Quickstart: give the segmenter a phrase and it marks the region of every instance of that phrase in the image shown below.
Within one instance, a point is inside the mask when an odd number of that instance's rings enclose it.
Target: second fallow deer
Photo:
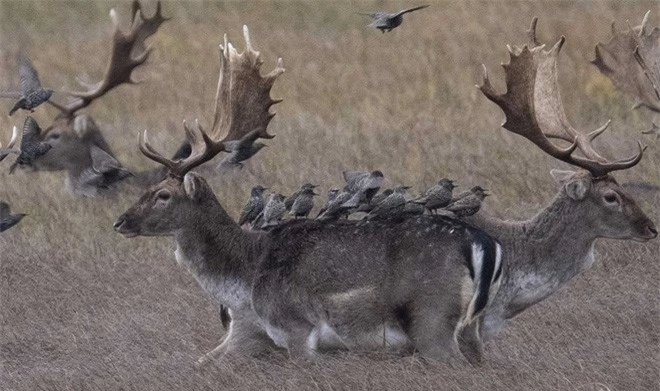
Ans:
[[[503,248],[503,273],[501,286],[491,305],[486,308],[481,331],[485,338],[498,331],[508,319],[548,297],[574,277],[591,266],[594,261],[593,246],[598,238],[644,241],[657,237],[658,232],[654,224],[610,174],[612,171],[630,169],[642,159],[643,149],[640,143],[638,153],[627,159],[612,161],[605,158],[594,149],[591,142],[606,129],[606,125],[587,134],[581,134],[569,124],[561,102],[557,79],[557,60],[564,38],[548,51],[535,40],[536,17],[529,32],[530,44],[510,49],[510,62],[504,66],[507,92],[499,95],[494,89],[486,72],[481,90],[486,97],[498,105],[506,114],[505,129],[525,137],[547,154],[582,169],[576,172],[552,170],[560,189],[552,202],[529,220],[519,221],[500,220],[482,213],[468,220],[501,241]],[[552,140],[562,141],[568,146],[560,147]]]

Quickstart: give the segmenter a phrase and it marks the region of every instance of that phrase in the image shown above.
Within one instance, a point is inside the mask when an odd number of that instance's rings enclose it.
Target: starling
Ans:
[[[423,215],[425,211],[426,208],[421,204],[417,203],[413,201],[408,201],[406,203],[402,214],[406,216],[412,216]]]
[[[473,215],[478,212],[484,199],[489,195],[485,190],[478,186],[474,186],[471,193],[457,200],[444,209],[454,213],[458,217],[465,217]]]
[[[322,207],[317,215],[317,218],[326,211],[328,207],[336,198],[340,192],[341,191],[337,188],[330,188],[332,189],[328,190],[327,197],[328,199],[325,205]]]
[[[328,201],[328,204],[318,213],[317,219],[322,220],[334,220],[338,219],[343,216],[347,216],[349,208],[343,206],[353,195],[353,193],[349,191],[348,186],[345,186],[343,190],[337,193],[331,201]]]
[[[242,162],[250,158],[260,151],[260,150],[268,145],[260,142],[255,142],[260,135],[259,129],[255,129],[239,140],[233,140],[224,142],[223,144],[226,150],[229,154],[219,163],[217,167],[219,169],[236,168],[242,168],[243,164]]]
[[[315,193],[313,187],[302,188],[301,192],[295,200],[290,210],[290,214],[296,218],[301,217],[307,217],[314,205],[314,201],[313,197],[319,194]]]
[[[13,126],[12,136],[7,146],[7,148],[2,149],[2,145],[0,142],[0,161],[4,160],[10,153],[19,154],[20,154],[20,150],[14,149],[13,148],[17,140],[18,136],[18,130],[16,126]]]
[[[650,129],[646,131],[643,131],[642,134],[655,135],[656,140],[660,139],[660,127],[654,123],[652,123],[652,125]]]
[[[406,191],[409,187],[405,186],[401,186],[394,189],[392,194],[387,197],[365,216],[365,219],[370,220],[380,220],[400,217],[405,209],[406,201],[405,197]]]
[[[277,225],[282,219],[286,210],[284,205],[284,201],[285,197],[281,194],[270,194],[267,202],[262,212],[263,216],[263,222],[260,228],[265,228],[270,226]]]
[[[453,203],[467,196],[477,192],[482,192],[486,191],[480,186],[475,186],[468,190],[464,191],[460,193],[452,198],[451,203]]]
[[[313,189],[319,186],[308,183],[305,183],[300,189],[295,192],[290,196],[286,198],[285,202],[285,206],[287,210],[291,210],[292,207],[295,201],[300,194],[306,189]]]
[[[359,212],[363,212],[367,213],[374,209],[374,208],[386,198],[393,193],[393,189],[385,189],[384,191],[376,195],[372,198],[370,202],[361,204],[356,211]]]
[[[359,13],[360,15],[364,15],[368,16],[372,19],[372,23],[368,26],[374,27],[381,30],[382,33],[388,32],[402,24],[403,16],[404,14],[428,7],[430,5],[423,5],[403,10],[396,13],[379,12],[371,13]]]
[[[351,171],[345,171],[342,173],[349,192],[353,193],[362,192],[368,201],[378,192],[378,191],[384,180],[384,176],[382,172],[378,170],[369,172]]]
[[[251,195],[241,214],[238,223],[240,227],[247,223],[253,224],[257,217],[264,209],[263,191],[268,190],[260,185],[256,185],[251,190]]]
[[[427,210],[431,213],[434,213],[438,208],[442,208],[448,205],[452,199],[452,192],[455,187],[454,182],[443,177],[438,183],[438,184],[428,189],[425,194],[413,202],[424,205]]]
[[[0,202],[0,232],[4,231],[10,228],[18,223],[21,219],[27,215],[22,213],[14,214],[12,215],[8,204],[4,202]]]
[[[51,145],[44,142],[39,141],[38,137],[41,132],[39,125],[37,123],[32,117],[28,116],[25,121],[23,131],[20,147],[20,153],[15,162],[10,167],[10,175],[14,171],[17,165],[26,166],[32,165],[33,161],[48,152],[52,147]]]
[[[19,99],[10,111],[9,116],[19,109],[30,110],[32,113],[36,107],[49,100],[54,90],[42,88],[36,69],[34,68],[30,59],[22,55],[19,60],[19,72],[21,88],[21,94]]]
[[[90,153],[92,161],[92,166],[83,170],[79,177],[79,182],[84,185],[107,189],[111,187],[115,183],[134,175],[132,172],[121,166],[118,160],[108,153],[95,145],[91,145],[90,149]]]

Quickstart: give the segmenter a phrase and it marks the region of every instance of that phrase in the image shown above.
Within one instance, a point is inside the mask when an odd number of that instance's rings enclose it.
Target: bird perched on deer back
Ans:
[[[483,200],[490,194],[484,189],[479,186],[472,187],[471,193],[455,201],[444,209],[454,213],[458,217],[467,217],[476,214],[480,210]]]
[[[282,219],[286,211],[284,204],[285,197],[281,194],[270,194],[267,202],[262,212],[263,214],[263,222],[260,228],[265,228],[271,226],[277,225]]]
[[[374,209],[374,208],[390,195],[393,193],[393,189],[386,189],[380,193],[375,195],[370,202],[360,204],[356,212],[363,212],[367,213]]]
[[[393,29],[397,27],[402,23],[404,14],[428,7],[430,5],[424,5],[402,10],[396,13],[379,12],[371,13],[360,13],[358,14],[368,16],[372,19],[372,23],[369,26],[379,29],[382,33],[389,32]]]
[[[295,200],[290,210],[290,214],[296,218],[301,217],[307,217],[314,205],[314,201],[313,197],[319,195],[315,193],[313,187],[302,188],[301,192]]]
[[[346,185],[341,192],[337,193],[335,197],[330,201],[328,203],[326,207],[319,212],[317,219],[322,220],[336,220],[340,218],[348,215],[348,210],[351,209],[343,206],[352,196],[352,192],[348,188]]]
[[[244,224],[248,223],[252,224],[262,211],[263,211],[265,203],[263,197],[263,192],[268,189],[263,187],[260,185],[256,185],[251,190],[251,195],[247,203],[244,207],[240,216],[238,223],[239,226],[243,226]]]
[[[399,218],[402,216],[405,209],[406,201],[405,196],[408,186],[399,186],[393,190],[393,193],[386,198],[364,217],[368,220],[379,220]]]
[[[42,88],[38,74],[31,61],[28,57],[20,56],[19,61],[19,73],[21,88],[21,93],[3,93],[2,97],[10,97],[19,99],[8,114],[11,115],[19,109],[30,110],[32,113],[36,107],[49,100],[53,93],[53,89],[46,89]]]
[[[301,188],[296,191],[290,196],[286,198],[285,202],[285,206],[287,210],[291,210],[292,207],[295,201],[300,194],[306,189],[313,189],[319,186],[308,183],[307,183],[300,187]]]
[[[8,204],[4,202],[0,202],[0,232],[4,231],[10,228],[18,223],[21,219],[27,215],[22,213],[14,214],[12,216],[10,208]]]
[[[28,116],[24,123],[19,155],[14,163],[10,167],[10,175],[18,165],[25,166],[30,166],[33,164],[34,160],[48,152],[52,147],[51,145],[44,142],[40,142],[38,138],[41,130],[36,121],[32,117]]]
[[[452,192],[455,187],[454,182],[446,178],[442,178],[438,183],[427,190],[424,195],[413,201],[416,203],[421,204],[430,212],[433,213],[439,208],[447,207],[452,199]]]

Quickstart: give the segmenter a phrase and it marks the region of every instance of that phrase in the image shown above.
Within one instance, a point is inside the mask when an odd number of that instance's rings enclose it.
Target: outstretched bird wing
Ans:
[[[32,92],[41,88],[41,85],[38,74],[31,61],[27,56],[21,56],[19,60],[19,74],[22,92],[24,96],[25,96]]]
[[[38,138],[41,130],[37,122],[29,115],[24,122],[23,132],[21,142],[21,152],[27,147],[28,148],[32,145],[39,143]]]
[[[395,18],[402,15],[406,13],[412,12],[417,10],[429,7],[429,5],[421,5],[423,6],[419,6],[407,9],[400,11],[391,17]]]

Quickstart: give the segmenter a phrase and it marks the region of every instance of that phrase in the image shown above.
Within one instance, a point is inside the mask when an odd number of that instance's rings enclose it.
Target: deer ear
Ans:
[[[188,172],[190,173],[185,174],[183,184],[184,182],[184,189],[188,197],[195,202],[199,202],[205,195],[208,190],[208,186],[205,180],[200,176],[192,172]]]
[[[578,201],[584,199],[591,186],[591,182],[588,177],[582,175],[578,175],[579,173],[574,171],[556,170],[551,170],[551,174],[557,183],[564,188],[568,196],[573,199]]]

